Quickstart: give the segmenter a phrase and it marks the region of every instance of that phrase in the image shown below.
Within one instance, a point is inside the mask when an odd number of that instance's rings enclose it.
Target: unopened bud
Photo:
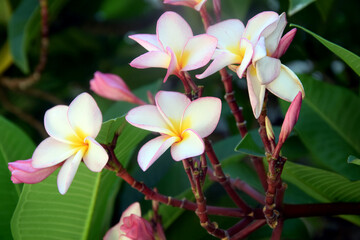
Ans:
[[[265,124],[267,137],[269,140],[270,141],[274,140],[275,138],[274,133],[270,119],[266,116],[265,119]]]

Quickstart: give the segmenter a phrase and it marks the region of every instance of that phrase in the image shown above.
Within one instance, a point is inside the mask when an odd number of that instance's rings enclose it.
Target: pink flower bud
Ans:
[[[279,143],[284,143],[287,138],[291,132],[298,119],[301,107],[302,101],[302,94],[303,93],[299,92],[290,105],[286,114],[285,117],[281,130],[279,138]]]
[[[33,184],[38,183],[44,180],[59,167],[62,165],[58,164],[50,167],[44,168],[33,168],[32,165],[32,159],[27,159],[29,160],[20,160],[13,162],[8,163],[8,167],[12,174],[11,179],[14,184],[22,183]]]
[[[279,58],[283,55],[284,55],[291,43],[294,38],[297,31],[296,27],[288,32],[281,38],[278,46],[276,50],[272,55],[273,58]]]
[[[94,78],[90,82],[90,89],[100,96],[113,100],[118,101],[124,101],[141,105],[146,103],[140,99],[133,94],[130,90],[126,84],[119,76],[112,74],[102,73],[98,71],[94,73]]]
[[[149,222],[142,218],[134,214],[132,214],[129,216],[124,218],[124,223],[120,226],[120,230],[125,234],[123,235],[129,238],[129,239],[138,240],[152,240],[154,239],[153,235],[153,231],[151,226]]]

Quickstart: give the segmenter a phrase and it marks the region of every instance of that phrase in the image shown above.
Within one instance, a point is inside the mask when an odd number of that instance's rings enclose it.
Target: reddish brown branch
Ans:
[[[239,239],[243,239],[261,227],[266,224],[266,220],[258,220],[248,226],[244,229],[232,236],[230,236],[231,238],[229,239],[234,240]]]
[[[248,226],[253,220],[251,217],[246,217],[228,229],[227,231],[229,235],[229,236],[233,236],[234,235],[240,231]]]
[[[283,204],[283,215],[285,219],[292,218],[306,217],[325,216],[348,215],[360,215],[360,203],[331,203],[309,204],[297,204],[299,205],[291,204]]]

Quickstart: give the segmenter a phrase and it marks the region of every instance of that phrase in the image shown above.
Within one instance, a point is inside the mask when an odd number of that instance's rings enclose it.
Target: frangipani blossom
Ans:
[[[62,195],[66,193],[73,179],[82,159],[87,167],[92,171],[97,172],[101,171],[108,161],[108,154],[103,148],[95,139],[100,130],[102,123],[102,115],[94,99],[88,93],[82,93],[73,100],[69,106],[61,105],[56,106],[50,109],[45,113],[44,120],[45,128],[50,137],[41,142],[34,152],[32,158],[32,166],[35,168],[47,168],[58,164],[64,162],[58,175],[57,182],[59,191]]]
[[[142,218],[141,217],[141,210],[140,205],[137,201],[128,207],[122,214],[119,223],[114,226],[109,230],[107,232],[103,239],[104,240],[131,240],[133,239],[152,240],[154,239],[153,235],[153,231],[151,226],[149,222]]]
[[[228,66],[235,71],[241,79],[245,72],[248,84],[249,96],[255,117],[258,118],[261,112],[265,93],[265,89],[267,89],[277,96],[287,101],[292,101],[300,90],[304,95],[304,90],[300,81],[292,71],[280,62],[278,58],[282,56],[289,46],[297,30],[292,30],[281,39],[281,36],[286,25],[286,19],[284,13],[279,16],[276,12],[263,12],[250,19],[245,29],[242,22],[236,19],[232,19],[224,21],[209,27],[207,31],[208,34],[214,36],[218,39],[218,48],[213,56],[214,60],[203,74],[197,75],[197,78],[204,78],[218,71],[224,67]]]
[[[173,74],[181,77],[181,72],[201,68],[209,62],[215,50],[217,42],[216,38],[205,34],[194,36],[190,27],[186,21],[178,14],[174,12],[169,11],[162,14],[157,23],[156,34],[137,34],[129,36],[129,37],[137,42],[149,51],[133,60],[130,64],[133,67],[141,69],[155,67],[168,69],[164,81],[165,82],[169,76]]]
[[[138,154],[138,162],[143,171],[147,170],[171,145],[171,153],[172,157],[176,162],[191,157],[198,156],[204,152],[204,143],[202,138],[206,137],[212,133],[216,127],[220,117],[221,107],[221,100],[213,97],[205,97],[192,101],[185,95],[177,92],[159,91],[155,97],[156,106],[152,105],[145,105],[134,108],[127,114],[126,119],[129,123],[137,127],[151,131],[158,132],[162,135],[146,143],[140,150]]]
[[[118,101],[124,101],[141,105],[146,103],[140,99],[133,94],[122,78],[114,74],[104,73],[98,71],[94,72],[94,78],[90,80],[90,89],[100,96],[113,100]]]
[[[193,8],[198,11],[200,11],[200,10],[203,5],[207,0],[164,0],[163,4],[180,5],[187,6]]]

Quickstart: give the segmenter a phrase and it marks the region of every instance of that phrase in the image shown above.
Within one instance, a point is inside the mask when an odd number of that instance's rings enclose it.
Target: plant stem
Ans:
[[[261,227],[266,224],[266,220],[256,220],[255,222],[248,226],[244,229],[237,233],[232,236],[231,236],[230,240],[243,239],[253,232],[260,228]]]
[[[200,10],[200,14],[202,19],[205,31],[207,30],[207,29],[211,24],[211,18],[207,11],[205,4],[204,3]]]

